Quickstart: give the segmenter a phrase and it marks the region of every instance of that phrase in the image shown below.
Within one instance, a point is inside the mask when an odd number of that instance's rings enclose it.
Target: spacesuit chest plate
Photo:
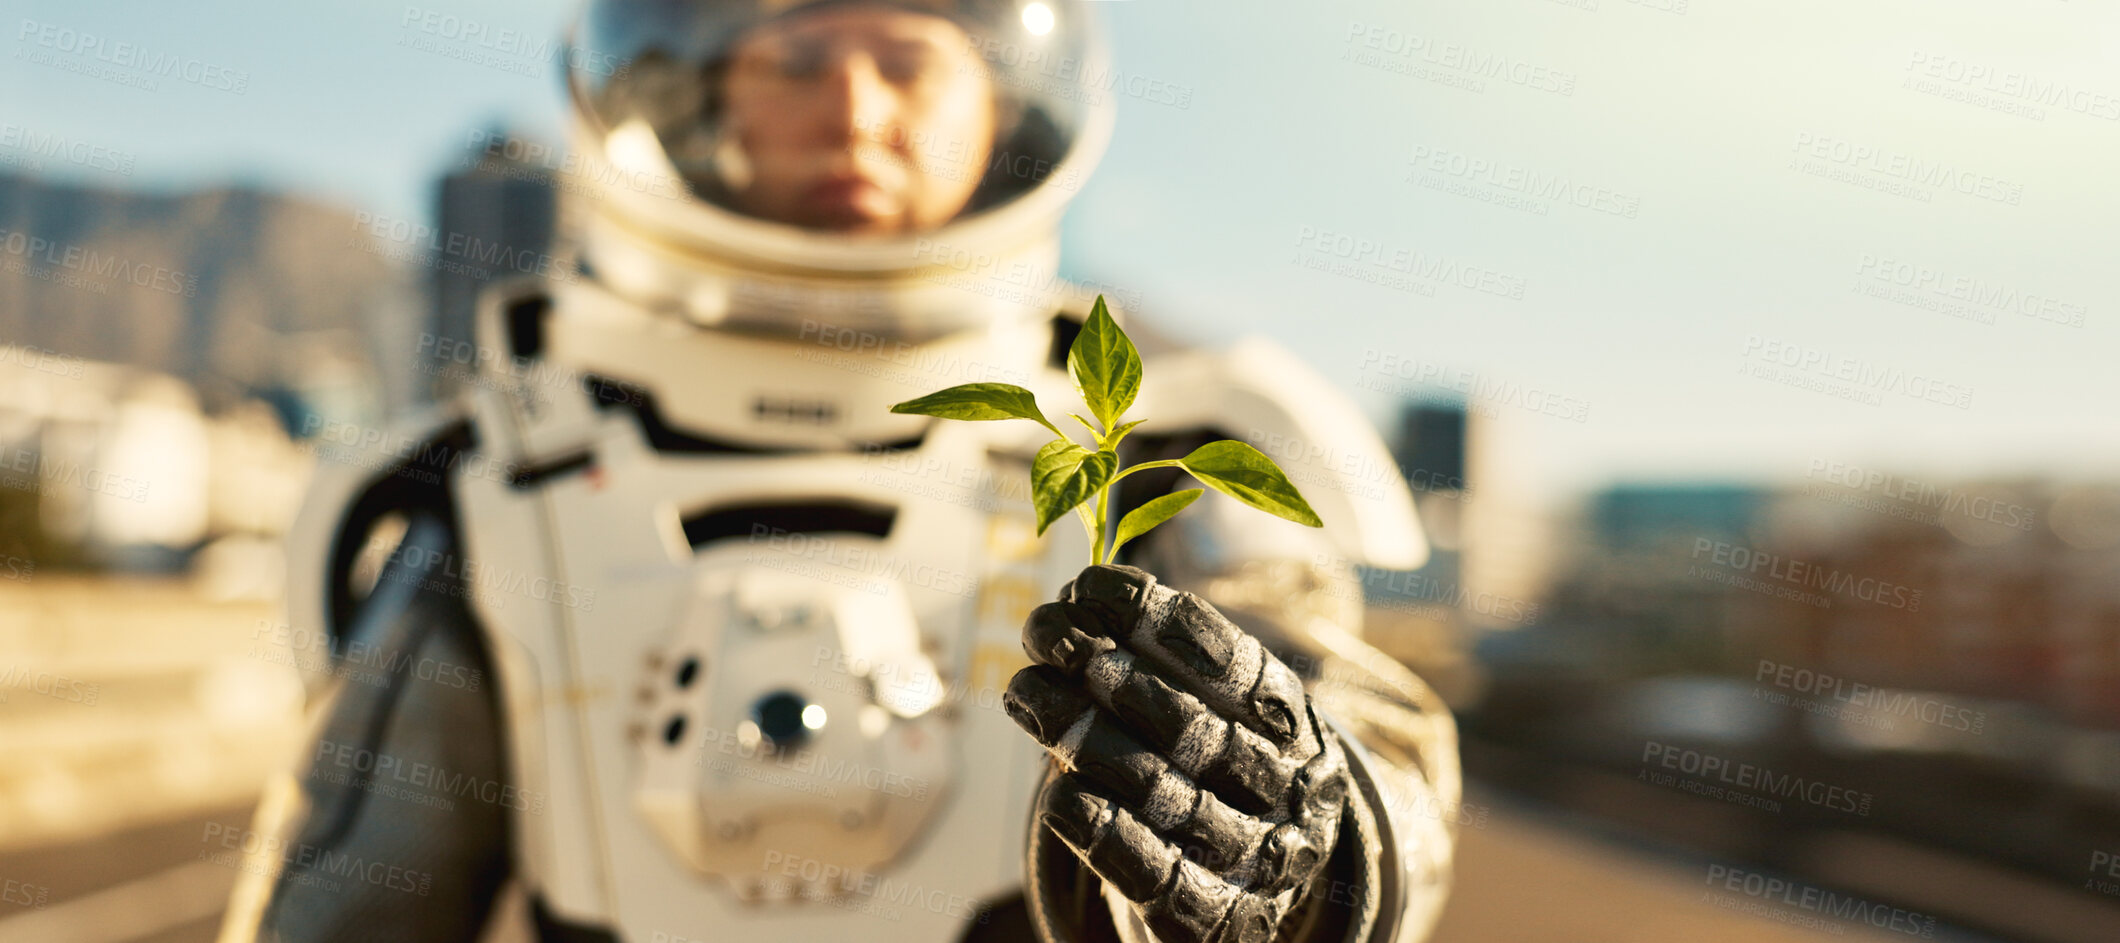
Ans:
[[[470,545],[465,587],[496,643],[519,779],[541,799],[518,817],[523,873],[556,916],[610,928],[627,941],[725,939],[735,927],[748,942],[870,938],[956,940],[987,904],[1020,887],[1026,820],[1043,754],[1002,713],[999,694],[1022,664],[1020,628],[1029,609],[1052,594],[1087,554],[1082,535],[1057,528],[1041,539],[1034,532],[1025,459],[995,452],[980,425],[939,423],[913,447],[850,453],[672,454],[651,449],[634,424],[614,412],[599,423],[586,459],[535,483],[469,479],[460,485]]]

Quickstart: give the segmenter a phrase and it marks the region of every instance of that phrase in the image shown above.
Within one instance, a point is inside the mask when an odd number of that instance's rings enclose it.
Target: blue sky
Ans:
[[[1498,471],[1555,494],[1621,478],[1795,480],[1820,459],[1936,475],[2036,472],[2109,477],[2120,462],[2120,298],[2114,262],[2120,217],[2120,10],[2059,0],[1887,0],[1859,5],[1823,0],[1272,0],[1102,3],[1120,69],[1191,92],[1186,109],[1121,94],[1114,146],[1068,220],[1069,270],[1138,291],[1156,321],[1201,342],[1250,331],[1275,336],[1380,416],[1393,387],[1436,376],[1489,395]],[[191,4],[21,1],[10,6],[0,80],[11,92],[1,122],[94,143],[131,160],[132,175],[45,161],[47,175],[136,188],[253,181],[392,216],[424,216],[432,177],[473,131],[496,119],[558,137],[559,81],[542,60],[510,61],[529,76],[401,46],[404,18],[431,10],[517,30],[532,42],[559,32],[574,6],[560,0],[437,0],[424,4],[228,0]],[[178,55],[247,82],[241,94],[163,78],[156,89],[134,88],[37,61],[49,25]]]

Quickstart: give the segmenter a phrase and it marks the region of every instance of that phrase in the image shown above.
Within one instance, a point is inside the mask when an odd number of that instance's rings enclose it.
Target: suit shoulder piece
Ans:
[[[307,494],[287,537],[288,592],[287,600],[289,623],[297,631],[314,631],[333,638],[341,632],[356,602],[348,577],[365,543],[391,515],[429,514],[454,531],[456,523],[449,483],[450,472],[476,443],[471,421],[455,409],[435,409],[396,422],[353,430],[351,437],[315,443],[316,468]]]
[[[1348,562],[1392,569],[1416,569],[1425,562],[1429,553],[1410,492],[1377,430],[1349,398],[1293,354],[1268,339],[1248,336],[1225,350],[1188,349],[1144,358],[1144,387],[1139,400],[1145,434],[1207,429],[1248,443],[1277,461],[1324,521],[1325,536]]]

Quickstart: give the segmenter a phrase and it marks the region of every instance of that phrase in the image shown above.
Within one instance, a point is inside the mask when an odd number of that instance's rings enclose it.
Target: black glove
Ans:
[[[1060,591],[1059,600],[1031,611],[1023,641],[1033,664],[1014,675],[1004,701],[1008,714],[1056,758],[1064,772],[1043,792],[1035,820],[1058,835],[1099,877],[1122,893],[1163,943],[1268,940],[1332,853],[1350,784],[1345,758],[1335,739],[1320,727],[1298,676],[1210,605],[1190,593],[1174,592],[1137,567],[1091,565]]]

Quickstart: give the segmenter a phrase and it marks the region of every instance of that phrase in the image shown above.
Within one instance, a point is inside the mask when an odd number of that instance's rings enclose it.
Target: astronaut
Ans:
[[[1425,683],[1360,640],[1361,595],[1352,564],[1410,569],[1427,554],[1409,494],[1343,472],[1389,465],[1377,434],[1327,383],[1269,342],[1195,351],[1142,342],[1146,376],[1126,462],[1178,456],[1216,437],[1308,445],[1285,464],[1326,526],[1308,530],[1211,494],[1104,566],[1081,569],[1087,536],[1034,530],[1026,470],[1042,439],[1028,423],[941,423],[888,406],[959,382],[1015,382],[1055,404],[1074,396],[1063,363],[1092,295],[1056,277],[1059,217],[1101,154],[1125,80],[1105,60],[1086,4],[1051,0],[594,0],[568,41],[573,154],[560,185],[564,275],[493,286],[481,303],[475,382],[364,460],[325,464],[291,539],[290,622],[334,653],[301,767],[267,788],[222,939],[456,941],[524,935],[546,941],[833,940],[1418,941],[1429,934],[1448,886],[1460,786],[1452,718]],[[1186,485],[1174,468],[1124,480],[1120,512]]]

